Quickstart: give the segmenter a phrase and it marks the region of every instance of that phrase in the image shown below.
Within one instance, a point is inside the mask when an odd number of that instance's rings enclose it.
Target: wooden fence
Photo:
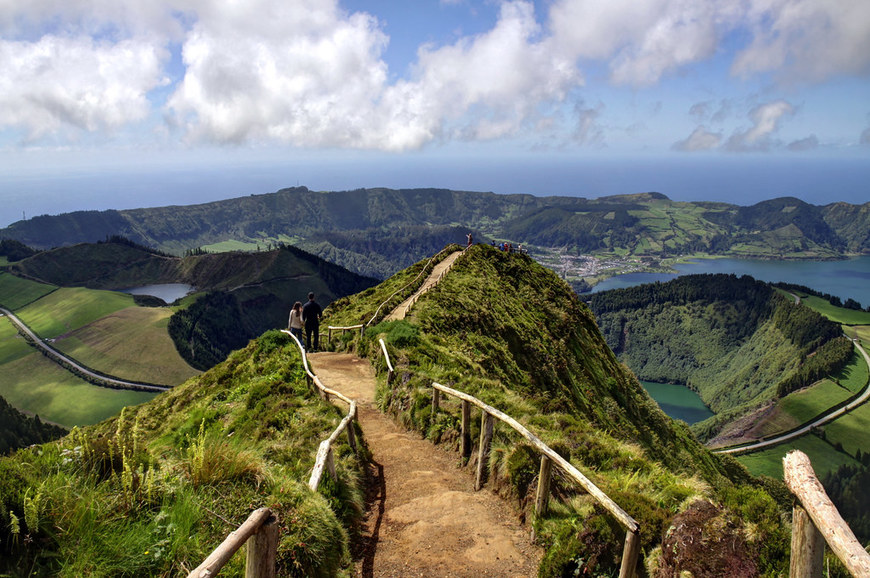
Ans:
[[[433,415],[440,410],[441,393],[461,399],[461,453],[464,459],[470,457],[472,444],[470,434],[471,404],[481,409],[481,427],[475,483],[475,490],[481,489],[485,483],[488,475],[488,460],[493,433],[495,419],[504,422],[532,444],[541,454],[541,458],[535,504],[535,515],[545,516],[549,503],[551,471],[554,463],[564,471],[566,475],[580,485],[626,529],[626,534],[619,578],[635,577],[640,550],[639,524],[574,466],[548,446],[512,417],[468,394],[437,383],[433,381],[432,405]],[[388,368],[388,383],[392,381],[394,372],[383,338],[380,342]]]
[[[244,543],[248,542],[246,562],[246,578],[274,578],[278,541],[278,526],[274,514],[266,507],[254,511],[238,529],[230,533],[227,537],[206,559],[201,565],[188,574],[188,578],[209,578],[216,575]],[[348,442],[354,453],[358,454],[353,421],[357,418],[356,402],[336,391],[324,386],[318,377],[312,373],[308,365],[305,350],[297,337],[287,330],[281,330],[294,340],[300,350],[308,383],[315,385],[322,398],[328,402],[331,395],[350,405],[348,412],[328,438],[320,443],[308,484],[311,491],[316,491],[325,468],[335,480],[336,476],[332,446],[342,432],[347,432]]]
[[[870,555],[858,541],[829,498],[817,478],[807,455],[798,450],[792,450],[783,459],[785,483],[797,499],[793,509],[793,519],[789,578],[816,578],[823,576],[825,542],[854,577],[870,577]]]
[[[381,310],[390,303],[393,298],[400,293],[406,290],[420,280],[421,276],[428,271],[433,264],[434,260],[442,253],[446,251],[448,247],[446,247],[433,256],[429,260],[417,276],[404,286],[394,292],[385,300],[380,304],[373,315],[366,323],[342,327],[336,326],[327,326],[327,340],[331,341],[332,331],[340,331],[344,333],[348,331],[359,330],[361,335],[365,332],[365,328],[373,324],[379,317]],[[443,272],[439,279],[443,278]]]

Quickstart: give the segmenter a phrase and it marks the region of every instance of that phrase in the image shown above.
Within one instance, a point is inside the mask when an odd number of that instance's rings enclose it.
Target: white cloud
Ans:
[[[745,131],[736,131],[728,140],[726,147],[732,151],[768,150],[774,143],[772,137],[779,127],[784,117],[791,116],[794,112],[794,107],[783,99],[763,104],[756,107],[750,112],[750,118],[754,125]]]
[[[806,151],[816,149],[819,145],[819,141],[815,134],[812,134],[805,138],[793,141],[787,145],[788,150],[796,152]]]
[[[33,139],[71,127],[86,131],[113,129],[144,118],[151,112],[146,94],[163,83],[162,62],[167,56],[158,48],[137,38],[113,43],[98,43],[88,37],[63,37],[47,35],[34,42],[0,40],[0,108],[5,112],[0,117],[0,126],[21,128]]]
[[[720,14],[716,3],[691,0],[650,0],[642,2],[631,0],[556,0],[550,12],[550,26],[553,31],[554,42],[565,55],[577,58],[609,61],[612,79],[615,83],[643,86],[654,84],[665,74],[685,65],[705,59],[713,54],[717,43]]]
[[[752,31],[752,42],[736,56],[732,69],[735,74],[745,76],[760,72],[773,72],[788,81],[814,82],[839,75],[864,74],[870,72],[870,2],[850,0],[750,0],[744,19]]]
[[[710,132],[704,125],[698,127],[685,139],[674,143],[672,147],[675,150],[690,152],[709,150],[718,147],[722,141],[722,134]]]

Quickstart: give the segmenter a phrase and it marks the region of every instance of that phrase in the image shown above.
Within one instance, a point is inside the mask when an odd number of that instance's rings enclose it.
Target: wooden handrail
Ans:
[[[816,476],[808,457],[800,450],[791,450],[783,459],[785,483],[797,499],[794,509],[790,572],[792,578],[821,576],[824,547],[823,539],[852,575],[862,577],[870,577],[870,555],[856,538],[833,504]]]
[[[461,451],[463,458],[470,456],[471,446],[469,431],[470,415],[470,405],[474,405],[482,409],[481,437],[479,451],[475,489],[481,489],[486,475],[486,458],[489,452],[493,429],[492,419],[497,418],[510,426],[533,445],[542,455],[535,504],[536,514],[540,516],[546,512],[549,497],[550,471],[554,461],[571,478],[584,488],[600,504],[626,529],[626,534],[619,577],[628,578],[635,576],[640,550],[639,524],[607,495],[574,466],[513,418],[473,396],[432,381],[433,394],[432,403],[433,414],[438,411],[442,392],[462,400]],[[380,339],[388,370],[388,383],[392,381],[394,372],[384,340]]]
[[[216,576],[241,546],[251,538],[254,538],[248,548],[246,567],[246,578],[270,578],[275,576],[275,553],[277,549],[278,528],[275,517],[269,508],[261,508],[252,512],[244,523],[237,529],[229,534],[221,544],[195,569],[188,574],[188,578],[209,578]],[[255,546],[254,541],[259,542]]]

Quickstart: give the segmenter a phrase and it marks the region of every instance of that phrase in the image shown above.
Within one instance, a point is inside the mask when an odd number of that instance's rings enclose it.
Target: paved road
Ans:
[[[22,321],[10,311],[0,306],[0,314],[4,315],[21,331],[27,334],[33,344],[40,348],[52,359],[72,371],[104,386],[117,389],[157,392],[168,391],[170,387],[126,381],[97,373],[87,368],[48,345]]]
[[[806,434],[815,427],[828,423],[844,415],[867,401],[870,396],[870,381],[869,381],[863,392],[855,399],[846,405],[828,414],[822,416],[796,430],[787,433],[777,437],[753,443],[749,445],[713,450],[714,453],[737,453],[760,449],[766,447],[773,446]],[[870,357],[857,341],[853,342],[864,358],[870,368]]]

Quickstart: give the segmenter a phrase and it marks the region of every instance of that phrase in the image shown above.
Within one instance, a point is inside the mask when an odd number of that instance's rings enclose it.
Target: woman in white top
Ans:
[[[289,318],[288,327],[291,333],[297,337],[301,341],[303,337],[302,327],[303,329],[302,312],[302,303],[298,301],[294,303],[294,304],[291,310]]]

